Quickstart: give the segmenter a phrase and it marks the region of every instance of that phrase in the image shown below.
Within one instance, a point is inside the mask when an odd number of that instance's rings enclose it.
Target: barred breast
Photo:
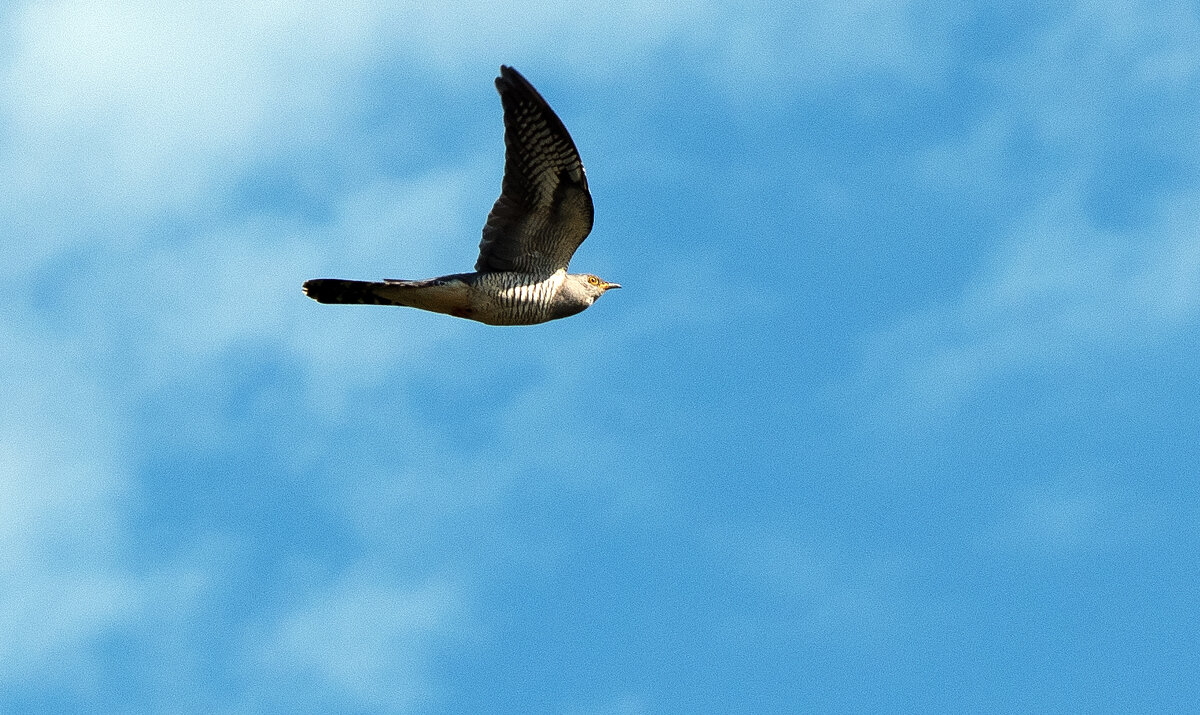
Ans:
[[[563,269],[548,276],[513,272],[495,272],[478,274],[473,282],[474,312],[473,319],[493,325],[525,325],[544,322],[553,318],[552,305],[562,287],[566,274]]]

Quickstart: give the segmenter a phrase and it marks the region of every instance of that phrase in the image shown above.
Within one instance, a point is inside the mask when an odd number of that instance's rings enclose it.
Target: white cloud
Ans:
[[[250,666],[259,673],[250,708],[288,703],[306,708],[341,709],[348,707],[395,712],[408,711],[436,699],[440,695],[430,680],[426,663],[435,645],[454,635],[460,627],[461,612],[464,607],[462,589],[451,580],[437,577],[416,585],[396,586],[387,573],[359,568],[266,625],[254,652],[248,654]]]
[[[351,91],[343,88],[372,48],[373,19],[332,3],[320,13],[262,3],[230,9],[111,4],[42,3],[20,7],[8,27],[16,39],[7,55],[3,112],[0,172],[8,181],[0,222],[17,241],[4,241],[3,273],[42,283],[52,297],[51,315],[23,303],[24,291],[0,323],[4,337],[0,365],[9,380],[0,421],[0,600],[0,682],[28,681],[36,676],[84,692],[103,671],[95,646],[114,631],[155,641],[139,645],[160,650],[161,625],[180,614],[159,609],[182,589],[207,589],[221,563],[185,555],[134,571],[129,567],[130,523],[139,489],[129,471],[148,446],[129,443],[143,399],[218,367],[221,356],[240,341],[269,339],[308,358],[321,379],[312,382],[345,397],[351,387],[382,379],[401,356],[434,344],[445,331],[350,350],[348,345],[362,334],[367,313],[313,311],[299,284],[328,266],[376,274],[384,264],[419,275],[464,234],[477,234],[482,214],[467,232],[460,222],[474,167],[441,169],[409,181],[371,180],[332,200],[333,214],[323,222],[268,215],[222,221],[207,230],[166,241],[140,234],[164,215],[204,214],[239,173],[273,151],[291,151],[290,143],[325,141]],[[64,266],[65,276],[36,276],[38,267],[68,247],[87,252],[88,260]],[[195,644],[177,633],[167,660],[185,662]],[[185,665],[170,678],[183,691],[198,674]],[[178,437],[185,442],[223,433],[200,430]]]
[[[1138,187],[1142,194],[1127,200],[1148,202],[1144,220],[1110,227],[1103,220],[1108,206],[1094,198],[1094,185],[1126,147],[1142,140],[1180,166],[1195,166],[1200,155],[1181,133],[1196,134],[1189,112],[1153,111],[1140,123],[1131,111],[1186,92],[1167,81],[1200,66],[1200,46],[1190,40],[1200,29],[1194,14],[1173,3],[1164,17],[1151,10],[1128,12],[1123,3],[1081,3],[1030,43],[1030,50],[988,65],[998,96],[993,108],[965,133],[919,158],[928,188],[958,196],[982,211],[997,198],[1039,192],[1021,215],[999,215],[996,242],[956,300],[915,311],[869,337],[857,388],[887,424],[950,414],[990,379],[1038,366],[1068,366],[1093,349],[1122,350],[1152,346],[1156,339],[1194,321],[1200,308],[1198,250],[1200,195],[1182,186]]]
[[[905,601],[898,589],[903,563],[894,557],[856,557],[796,535],[794,530],[768,525],[741,524],[729,526],[713,534],[712,545],[718,562],[727,566],[730,577],[744,580],[750,588],[765,595],[764,605],[775,604],[776,608],[764,608],[763,613],[779,621],[766,627],[794,629],[807,640],[836,639],[840,641],[867,643],[893,633],[904,617],[900,605]]]
[[[113,247],[136,245],[148,224],[166,215],[203,216],[254,162],[331,139],[346,122],[360,93],[356,76],[380,48],[380,14],[369,6],[305,4],[286,8],[265,0],[234,5],[173,3],[67,2],[29,3],[14,9],[8,28],[12,47],[1,73],[6,92],[0,107],[6,138],[0,164],[8,188],[0,220],[25,241],[5,243],[5,270],[18,273],[73,244],[102,242]]]
[[[122,473],[124,462],[119,436],[121,419],[98,385],[78,368],[88,357],[69,341],[40,337],[0,320],[0,372],[6,376],[6,392],[0,408],[0,682],[37,678],[86,680],[93,664],[83,647],[95,638],[129,622],[141,608],[144,596],[141,580],[120,566],[124,547],[121,519],[129,502],[131,486]]]
[[[857,389],[880,409],[876,416],[890,423],[900,414],[919,420],[949,416],[989,380],[1042,365],[1066,368],[1098,350],[1117,352],[1152,348],[1159,339],[1195,321],[1200,305],[1200,250],[1196,249],[1200,223],[1196,218],[1200,197],[1185,196],[1171,203],[1155,225],[1132,234],[1106,232],[1090,226],[1077,198],[1066,196],[1044,203],[1028,223],[1017,227],[995,251],[957,301],[934,307],[873,335],[866,346],[865,366]]]
[[[566,707],[564,712],[568,715],[639,715],[654,711],[647,705],[646,698],[631,694],[623,694],[602,702],[586,704],[573,704]]]
[[[958,12],[920,13],[916,3],[893,0],[870,0],[866,2],[796,4],[785,9],[772,3],[718,7],[711,22],[699,25],[697,31],[705,35],[703,44],[715,50],[709,69],[732,96],[757,103],[791,98],[801,89],[826,86],[849,77],[877,73],[925,84],[939,75],[949,58],[943,36]]]
[[[1032,555],[1053,558],[1075,555],[1104,547],[1113,535],[1103,533],[1107,529],[1113,529],[1119,520],[1110,499],[1086,485],[1067,488],[1060,486],[1031,489],[1017,495],[1010,510],[1000,515],[1000,520],[986,536],[985,548],[998,548],[1025,556]]]
[[[232,348],[266,342],[304,362],[312,397],[331,415],[342,414],[349,394],[387,379],[398,365],[429,352],[467,328],[455,320],[426,321],[420,331],[408,330],[385,311],[371,307],[322,307],[302,295],[301,284],[308,278],[335,276],[373,280],[388,277],[423,277],[461,270],[471,264],[478,227],[471,219],[480,213],[471,184],[480,173],[473,166],[434,171],[407,181],[381,180],[367,184],[337,201],[328,219],[313,222],[275,215],[251,216],[173,244],[151,246],[123,261],[112,261],[95,282],[65,289],[64,304],[92,321],[86,328],[96,343],[123,351],[120,368],[129,395],[145,395],[217,370]],[[103,311],[91,311],[97,292],[102,295]],[[381,338],[377,332],[384,327],[390,332]]]

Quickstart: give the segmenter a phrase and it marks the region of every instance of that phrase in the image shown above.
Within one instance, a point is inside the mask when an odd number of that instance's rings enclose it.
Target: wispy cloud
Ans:
[[[140,609],[145,594],[140,578],[121,566],[126,542],[121,518],[133,489],[124,472],[124,451],[120,436],[122,418],[105,401],[103,388],[79,369],[87,358],[61,341],[40,338],[0,321],[0,369],[6,376],[6,393],[0,413],[0,587],[0,682],[24,681],[37,677],[60,680],[75,670],[85,679],[94,663],[80,648],[118,625],[128,623]]]
[[[10,187],[0,208],[0,221],[24,241],[5,242],[4,271],[18,275],[68,247],[106,245],[118,250],[141,243],[147,228],[212,216],[250,166],[273,157],[292,155],[343,132],[362,85],[354,79],[380,48],[377,17],[360,9],[307,6],[288,13],[274,12],[272,3],[249,3],[236,8],[165,3],[57,3],[25,3],[10,10],[11,47],[2,71],[6,91],[0,105],[6,135],[0,165]]]
[[[849,4],[803,4],[783,9],[770,4],[715,8],[713,22],[698,26],[695,33],[705,38],[695,49],[712,51],[706,59],[730,95],[745,103],[790,101],[799,92],[826,87],[832,83],[868,76],[886,76],[921,85],[937,79],[949,58],[942,37],[961,13],[954,11],[922,11],[921,4],[900,0],[875,0]]]
[[[429,678],[427,662],[445,640],[459,632],[464,605],[462,591],[452,580],[436,578],[406,587],[387,585],[393,580],[386,574],[358,568],[265,625],[247,657],[258,681],[247,704],[249,708],[289,706],[304,708],[355,708],[404,712],[437,700],[441,695]]]
[[[1200,307],[1196,287],[1200,272],[1195,242],[1200,226],[1193,218],[1197,201],[1189,196],[1174,202],[1155,226],[1130,234],[1078,228],[1090,224],[1076,201],[1064,196],[1046,205],[999,246],[958,301],[931,308],[873,336],[866,346],[867,371],[861,376],[863,388],[887,414],[938,418],[951,414],[990,380],[1040,366],[1067,368],[1097,350],[1121,353],[1154,345],[1157,340],[1193,322]]]
[[[805,642],[821,642],[831,638],[848,645],[864,645],[885,637],[904,626],[903,594],[900,584],[905,576],[903,560],[891,557],[852,557],[812,537],[801,537],[792,530],[769,525],[743,523],[724,528],[713,535],[711,546],[729,577],[740,580],[748,589],[764,594],[773,607],[749,618],[768,616],[776,621],[756,625],[766,629],[786,628],[802,632]]]
[[[1025,490],[1014,499],[1010,509],[998,515],[997,522],[982,535],[984,549],[998,549],[1022,558],[1057,559],[1095,552],[1110,546],[1131,519],[1130,515],[1120,513],[1116,501],[1092,483],[1092,474],[1069,483],[1052,483]]]
[[[1198,29],[1195,16],[1174,5],[1169,15],[1180,24],[1169,30],[1157,12],[1127,13],[1110,3],[1085,3],[1062,16],[1031,42],[1031,50],[993,61],[988,70],[999,100],[966,134],[924,154],[928,187],[958,196],[986,213],[988,201],[1019,210],[1002,214],[983,261],[956,299],[917,309],[867,340],[860,388],[887,415],[923,418],[949,414],[989,380],[1039,365],[1069,366],[1086,351],[1132,349],[1191,322],[1196,317],[1198,268],[1195,241],[1200,225],[1193,217],[1200,198],[1183,174],[1161,173],[1153,163],[1123,164],[1129,143],[1153,142],[1164,166],[1196,167],[1200,161],[1193,142],[1175,142],[1190,124],[1177,101],[1195,93],[1163,78],[1196,70],[1200,55],[1185,40]],[[1130,129],[1125,118],[1138,99],[1176,108],[1157,112],[1146,124]]]

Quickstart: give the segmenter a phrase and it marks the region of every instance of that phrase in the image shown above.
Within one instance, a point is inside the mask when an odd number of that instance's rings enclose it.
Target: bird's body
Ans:
[[[338,279],[312,279],[303,284],[306,295],[320,302],[409,306],[495,325],[531,325],[573,315],[588,308],[608,289],[621,287],[590,274],[567,273],[570,258],[592,229],[593,207],[584,169],[569,133],[543,98],[517,71],[504,65],[496,82],[504,107],[506,159],[502,191],[486,221],[475,271],[422,280],[357,281]]]
[[[316,279],[306,282],[305,289],[309,297],[324,303],[352,303],[407,306],[473,320],[492,325],[530,325],[573,315],[589,307],[599,295],[577,285],[595,277],[584,274],[569,275],[561,270],[546,277],[514,272],[495,272],[455,274],[427,280],[389,280],[374,282],[333,279]]]

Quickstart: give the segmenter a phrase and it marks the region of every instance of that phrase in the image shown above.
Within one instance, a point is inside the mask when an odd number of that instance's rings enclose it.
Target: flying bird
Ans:
[[[585,171],[573,140],[559,118],[533,86],[514,68],[503,65],[495,82],[504,110],[506,155],[502,191],[486,220],[474,272],[448,275],[425,280],[385,280],[376,282],[335,279],[313,279],[302,284],[306,295],[321,303],[399,305],[442,313],[494,325],[531,325],[574,315],[591,306],[607,290],[621,287],[590,274],[567,273],[569,261],[592,228],[594,211]]]

